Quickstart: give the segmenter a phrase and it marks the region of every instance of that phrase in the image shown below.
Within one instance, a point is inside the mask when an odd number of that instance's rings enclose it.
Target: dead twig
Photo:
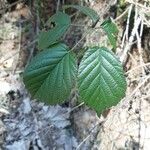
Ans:
[[[22,27],[20,22],[19,24],[19,43],[18,50],[17,51],[19,55],[17,59],[18,62],[20,54],[21,49],[21,45],[22,35]],[[13,74],[14,74],[17,68],[18,63],[17,61],[13,69]]]
[[[81,146],[89,139],[92,134],[94,130],[97,126],[101,126],[106,120],[105,119],[99,122],[92,128],[90,132],[84,140],[77,146],[76,150],[80,150]]]
[[[57,6],[56,11],[59,11],[60,5],[60,0],[57,0]]]
[[[35,22],[35,33],[33,33],[33,37],[35,35],[36,37],[39,33],[40,20],[39,11],[40,10],[36,9],[36,13],[34,14],[36,14],[35,19],[36,17]],[[30,52],[26,65],[27,66],[31,60],[32,57],[36,47],[35,42],[36,44],[37,40],[34,40],[34,42],[30,51]],[[35,8],[39,7],[38,6],[38,4],[36,1],[35,3]]]
[[[141,18],[139,17],[135,20],[134,25],[134,26],[132,30],[131,35],[129,38],[128,43],[127,43],[125,48],[124,48],[121,57],[120,55],[120,60],[124,66],[125,64],[128,56],[128,52],[130,51],[132,44],[134,40],[134,38],[139,27],[141,23]]]
[[[150,66],[150,63],[143,63],[145,64],[140,64],[140,65],[131,69],[125,73],[126,75],[134,71],[143,67]]]
[[[124,33],[122,41],[121,48],[122,50],[124,47],[125,39],[129,40],[128,39],[129,25],[130,18],[131,16],[132,8],[133,10],[133,5],[130,5],[129,9],[128,10],[128,16],[127,20],[126,29]]]
[[[117,17],[114,21],[118,21],[120,19],[124,16],[125,16],[127,12],[128,12],[130,7],[128,7],[122,14]]]
[[[150,80],[150,75],[146,76],[144,80],[139,84],[138,85],[128,97],[127,95],[125,99],[129,99],[128,100],[132,98],[137,91],[148,81],[149,78]]]
[[[150,8],[145,6],[146,5],[143,5],[134,0],[135,1],[131,0],[126,0],[128,3],[139,6],[140,7],[146,11],[146,13],[149,13],[150,12]]]

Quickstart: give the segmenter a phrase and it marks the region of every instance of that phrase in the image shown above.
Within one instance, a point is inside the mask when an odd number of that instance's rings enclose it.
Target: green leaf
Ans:
[[[93,22],[93,24],[97,23],[99,19],[99,15],[92,9],[88,7],[84,6],[74,5],[64,5],[63,8],[65,9],[70,8],[74,8],[80,11],[91,18]]]
[[[101,24],[101,26],[106,33],[110,42],[114,49],[116,49],[116,45],[117,41],[118,30],[116,24],[111,21],[113,20],[110,19],[105,21]]]
[[[126,89],[126,83],[123,71],[123,69],[119,61],[111,51],[104,47],[92,47],[94,48],[89,48],[83,57],[79,67],[78,78],[79,93],[82,101],[83,101],[90,107],[94,109],[97,113],[101,113],[102,112],[106,109],[117,104],[120,100],[120,99],[124,97]]]
[[[58,42],[58,41],[60,38],[66,31],[70,25],[71,23],[70,17],[66,14],[61,12],[58,12],[52,16],[48,21],[47,23],[53,23],[56,25],[53,28],[47,31],[42,31],[39,36],[39,46],[38,44],[39,49],[43,49],[47,48],[51,45],[57,42]]]
[[[36,56],[33,58],[31,62],[25,70],[24,75],[24,82],[27,88],[30,92],[33,97],[40,100],[50,104],[55,104],[63,102],[68,97],[73,86],[76,78],[76,60],[74,56],[71,52],[68,51],[68,47],[66,45],[62,44],[57,44],[52,47],[41,52]]]

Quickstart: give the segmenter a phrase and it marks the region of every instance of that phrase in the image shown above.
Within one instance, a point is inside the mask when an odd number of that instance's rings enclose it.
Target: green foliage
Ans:
[[[43,51],[33,58],[31,62],[24,72],[24,81],[28,89],[33,97],[46,102],[50,104],[54,104],[61,103],[69,96],[72,86],[73,87],[76,77],[77,73],[76,60],[72,53],[69,52],[67,46],[63,44],[57,44],[50,48]]]
[[[94,10],[89,8],[90,7],[75,5],[66,5],[62,8],[66,9],[69,8],[74,8],[80,11],[86,15],[90,17],[93,22],[94,25],[99,19],[99,16]]]
[[[79,93],[81,97],[82,100],[89,106],[98,112],[101,112],[107,108],[108,108],[117,104],[124,95],[125,93],[126,86],[126,82],[123,74],[123,70],[121,64],[111,51],[104,47],[92,47],[94,48],[89,48],[85,54],[80,64],[79,68],[78,77]]]
[[[112,21],[110,18],[109,20],[105,20],[101,25],[102,29],[103,28],[107,35],[110,42],[114,49],[116,49],[116,45],[117,39],[118,30],[116,24],[112,22]]]
[[[125,94],[126,87],[126,83],[121,64],[114,54],[105,47],[93,47],[88,49],[83,57],[78,70],[76,58],[73,53],[65,44],[59,43],[61,37],[66,31],[71,23],[70,18],[66,13],[58,12],[50,18],[47,23],[53,23],[56,25],[54,27],[46,32],[41,32],[39,39],[39,49],[44,49],[36,56],[35,56],[25,70],[24,75],[24,82],[33,97],[41,101],[51,104],[56,104],[64,102],[70,94],[72,88],[76,84],[78,89],[81,100],[85,102],[88,106],[92,108],[98,113],[100,113],[104,110],[112,106],[116,105]],[[113,48],[116,48],[116,39],[118,31],[116,25],[110,20],[106,20],[101,26],[107,34],[111,44],[112,44]],[[64,9],[71,7],[75,8],[79,10],[90,17],[95,25],[99,19],[99,17],[95,11],[87,7],[82,6],[70,5],[66,5]],[[81,54],[79,51],[79,55]]]
[[[66,14],[61,12],[58,12],[51,17],[50,18],[47,23],[52,24],[50,23],[54,23],[56,25],[53,28],[47,31],[42,31],[39,36],[39,49],[43,49],[47,48],[51,45],[57,42],[60,38],[66,31],[70,25],[71,23],[70,17]]]

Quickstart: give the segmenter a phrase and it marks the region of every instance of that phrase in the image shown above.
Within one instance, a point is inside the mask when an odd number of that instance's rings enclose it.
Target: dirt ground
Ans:
[[[150,0],[137,1],[127,0],[123,6],[115,0],[84,0],[80,1],[78,0],[71,1],[67,0],[61,1],[57,0],[27,1],[20,0],[16,1],[4,0],[0,0],[0,149],[5,150],[73,150],[149,150],[150,138],[150,14]],[[62,105],[52,106],[48,106],[43,103],[38,102],[34,99],[32,99],[26,89],[22,80],[22,75],[26,66],[32,58],[38,52],[36,39],[39,32],[43,27],[44,23],[55,11],[61,4],[75,4],[86,5],[94,9],[99,14],[101,21],[95,28],[106,18],[112,17],[118,26],[119,30],[116,54],[123,65],[127,82],[127,88],[126,95],[117,106],[113,107],[104,114],[98,117],[94,111],[83,105],[78,105],[77,101],[78,97],[76,91],[72,91],[69,101]],[[74,15],[73,22],[71,27],[68,33],[65,37],[65,41],[70,47],[75,45],[79,41],[80,41],[75,50],[78,51],[83,46],[90,46],[102,43],[105,45],[108,43],[106,35],[100,30],[94,29],[89,35],[87,32],[90,22],[88,18],[84,16],[80,16],[78,12],[68,12]]]

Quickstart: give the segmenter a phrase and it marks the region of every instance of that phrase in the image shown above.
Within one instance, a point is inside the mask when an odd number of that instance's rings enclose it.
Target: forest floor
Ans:
[[[57,0],[34,1],[26,2],[18,0],[12,3],[6,3],[6,1],[0,0],[0,149],[13,150],[73,150],[71,149],[92,150],[149,150],[150,136],[150,2],[145,0],[138,2],[127,0],[124,7],[118,6],[115,0],[80,1],[76,0],[72,2],[68,0],[64,1],[66,5],[67,3],[85,4],[97,11],[102,21],[108,17],[112,17],[117,24],[119,28],[118,40],[116,53],[123,65],[127,82],[127,88],[126,95],[117,106],[113,107],[102,116],[98,117],[94,111],[83,105],[76,105],[77,96],[75,93],[70,96],[69,101],[62,105],[52,106],[48,106],[35,100],[31,99],[22,81],[22,75],[25,67],[36,53],[38,53],[36,38],[43,24],[55,11],[61,3],[59,4]],[[95,43],[107,43],[105,34],[100,30],[93,30],[91,34],[86,33],[88,27],[84,24],[89,24],[87,17],[80,16],[78,12],[69,12],[75,15],[71,28],[65,38],[66,43],[71,47],[75,45],[79,40],[80,42],[76,48],[76,50],[83,46],[97,45]],[[118,12],[118,8],[123,10]]]

